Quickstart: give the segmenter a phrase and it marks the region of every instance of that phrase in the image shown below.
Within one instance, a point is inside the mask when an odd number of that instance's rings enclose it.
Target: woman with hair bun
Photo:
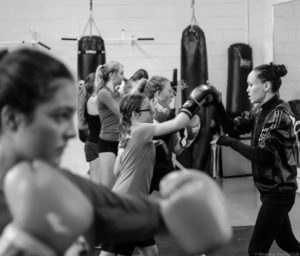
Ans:
[[[293,127],[293,114],[288,103],[284,102],[280,97],[279,90],[282,84],[281,78],[288,74],[285,65],[278,65],[271,63],[258,66],[251,71],[247,80],[248,84],[247,91],[250,100],[255,106],[250,112],[246,112],[232,120],[226,112],[222,103],[219,99],[217,90],[214,98],[218,116],[224,132],[231,136],[223,135],[217,140],[217,144],[230,147],[241,154],[252,162],[252,171],[254,182],[260,194],[260,199],[262,204],[259,210],[254,229],[250,242],[248,250],[249,255],[267,255],[274,241],[274,239],[280,248],[292,255],[300,255],[300,245],[294,235],[289,217],[289,213],[293,206],[297,189],[297,184],[296,139]],[[252,132],[251,139],[251,145],[247,145],[233,137],[237,135]]]

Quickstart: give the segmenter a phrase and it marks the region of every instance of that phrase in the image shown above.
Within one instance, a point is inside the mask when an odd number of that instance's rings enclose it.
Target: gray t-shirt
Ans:
[[[154,132],[154,128],[153,124],[145,123],[140,123],[135,125],[131,129],[131,136],[121,157],[121,172],[112,190],[118,193],[125,193],[133,195],[142,196],[147,196],[149,193],[150,185],[153,174],[155,159],[155,147],[153,141]]]

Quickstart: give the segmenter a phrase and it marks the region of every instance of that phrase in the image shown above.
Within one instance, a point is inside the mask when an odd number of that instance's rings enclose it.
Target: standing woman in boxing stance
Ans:
[[[187,138],[181,138],[181,134],[177,131],[171,134],[167,134],[160,137],[156,137],[157,142],[156,145],[156,159],[153,176],[151,184],[150,193],[154,190],[159,190],[158,185],[163,176],[170,172],[174,170],[174,167],[172,159],[172,152],[178,155],[185,149],[185,147],[189,146],[196,137],[199,131],[200,127],[200,122],[199,118],[196,114],[193,118],[193,122],[190,122],[186,128],[189,132]],[[174,118],[175,114],[175,109],[171,109],[170,105],[175,96],[173,88],[171,86],[171,82],[167,78],[157,75],[153,75],[148,81],[146,86],[145,91],[153,107],[154,113],[153,118],[155,123],[161,123]],[[182,139],[186,139],[189,140],[189,145],[183,145],[181,142]]]
[[[101,127],[99,143],[99,164],[101,167],[101,171],[100,175],[101,183],[109,188],[113,186],[115,180],[113,172],[113,168],[118,150],[119,136],[119,121],[121,116],[119,109],[120,94],[117,90],[124,78],[124,69],[122,64],[116,61],[110,61],[105,64],[101,65],[97,68],[95,81],[97,88],[97,100],[98,112],[100,117]]]
[[[217,144],[227,146],[229,146],[247,158],[252,161],[252,170],[254,182],[259,191],[262,204],[259,210],[255,225],[254,231],[251,238],[248,251],[250,256],[259,255],[267,255],[274,239],[280,248],[292,255],[300,255],[300,245],[293,233],[289,216],[289,212],[294,204],[297,187],[297,183],[296,179],[297,173],[295,145],[296,141],[291,116],[293,115],[287,103],[280,99],[279,94],[279,89],[282,83],[281,77],[286,76],[287,72],[285,65],[276,65],[272,63],[258,66],[248,75],[248,84],[247,93],[252,104],[257,104],[254,109],[232,120],[226,113],[224,107],[221,102],[216,99],[220,98],[215,94],[216,105],[218,109],[217,113],[224,131],[230,135],[234,135],[252,132],[251,146],[244,144],[237,139],[224,135],[218,139]]]
[[[85,144],[84,148],[86,160],[89,164],[89,174],[92,180],[97,183],[100,183],[100,178],[99,155],[99,135],[101,126],[100,121],[97,105],[97,97],[95,87],[95,73],[91,73],[86,77],[85,81],[84,87],[85,85],[86,95],[84,107],[84,117],[87,122],[88,130],[88,135]]]
[[[179,130],[185,127],[190,121],[190,120],[198,110],[207,92],[197,89],[191,93],[191,97],[186,104],[184,104],[179,113],[174,119],[160,123],[153,124],[153,109],[148,97],[146,95],[134,93],[123,96],[120,102],[120,111],[122,116],[121,121],[121,134],[120,147],[123,148],[123,152],[117,156],[120,161],[120,167],[118,177],[112,189],[115,193],[126,194],[142,197],[148,197],[155,161],[155,146],[153,140],[154,137],[171,133]],[[142,255],[149,256],[158,255],[157,247],[153,238],[149,238],[148,240],[141,242],[132,241],[127,243],[103,243],[100,256],[131,255],[136,246],[141,250]]]

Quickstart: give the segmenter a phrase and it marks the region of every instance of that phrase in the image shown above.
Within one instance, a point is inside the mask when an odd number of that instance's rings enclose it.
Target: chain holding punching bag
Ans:
[[[78,61],[77,65],[78,71],[78,80],[85,80],[85,79],[88,75],[89,74],[95,72],[97,67],[98,66],[105,63],[106,59],[105,50],[104,40],[99,36],[94,36],[96,35],[90,36],[91,35],[87,36],[83,36],[79,39],[78,44]]]
[[[240,115],[241,112],[245,111],[250,110],[251,106],[248,96],[246,91],[248,86],[247,81],[247,75],[251,72],[252,68],[252,51],[249,45],[240,43],[238,43],[230,46],[228,50],[228,73],[227,90],[226,109],[229,114],[233,117]]]
[[[105,63],[105,48],[104,41],[101,36],[96,24],[93,18],[93,2],[94,1],[90,0],[90,16],[82,35],[78,41],[78,53],[77,64],[78,80],[85,80],[90,73],[95,73],[98,66]],[[85,118],[86,100],[86,90],[82,90],[81,91],[79,87],[78,96],[78,131],[80,140],[84,142],[86,141],[88,134],[88,129],[87,122]],[[94,25],[99,35],[93,35],[92,29],[93,25]],[[89,35],[85,35],[86,31],[89,26]]]
[[[181,78],[189,86],[182,91],[182,101],[184,102],[188,97],[191,92],[196,86],[207,83],[208,77],[207,56],[205,36],[204,33],[198,25],[190,25],[182,32],[181,49]],[[217,125],[215,117],[215,110],[213,106],[209,107],[201,108],[198,113],[201,123],[201,128],[197,137],[191,146],[182,153],[177,159],[181,164],[187,168],[194,168],[203,170],[206,172],[210,173],[210,143],[216,127]]]
[[[94,1],[90,0],[90,16],[83,33],[81,37],[78,42],[78,80],[83,80],[91,73],[95,73],[97,66],[105,63],[105,48],[104,41],[100,35],[99,29],[98,29],[96,24],[93,18],[93,2]],[[93,23],[99,35],[93,35],[92,29]],[[84,36],[88,26],[90,31],[88,36]]]

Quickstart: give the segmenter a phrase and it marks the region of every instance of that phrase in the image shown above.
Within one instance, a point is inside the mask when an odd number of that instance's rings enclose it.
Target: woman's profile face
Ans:
[[[249,99],[252,104],[255,103],[262,103],[264,100],[266,96],[266,94],[264,84],[261,80],[257,78],[257,72],[252,70],[248,76],[247,81],[248,84],[247,91]]]
[[[73,81],[62,78],[60,79],[55,79],[52,83],[58,88],[54,93],[51,99],[38,105],[32,114],[31,120],[24,116],[20,124],[16,135],[16,139],[15,143],[18,143],[18,147],[20,156],[26,159],[41,159],[55,165],[59,165],[62,154],[67,144],[68,140],[76,135],[74,124],[74,115],[76,108],[76,94]]]
[[[166,82],[164,88],[160,91],[159,92],[159,93],[157,97],[163,102],[166,104],[164,105],[169,105],[172,101],[172,100],[174,97],[174,92],[171,86],[171,83],[170,82]]]
[[[153,109],[151,104],[148,98],[145,98],[142,103],[139,110],[140,116],[140,122],[143,123],[153,123]]]
[[[114,72],[112,78],[114,86],[116,86],[121,85],[121,84],[124,79],[124,70],[123,66],[120,66],[118,70],[119,71]]]

